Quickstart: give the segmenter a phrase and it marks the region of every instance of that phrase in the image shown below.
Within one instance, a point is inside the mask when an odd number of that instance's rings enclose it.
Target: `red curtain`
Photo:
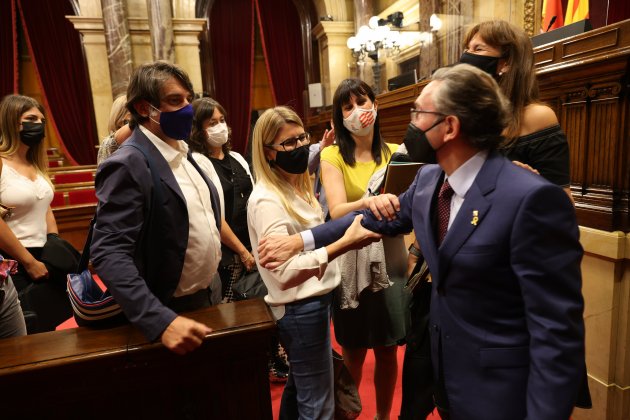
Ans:
[[[263,49],[275,104],[291,106],[304,119],[303,93],[305,89],[305,73],[300,19],[292,0],[255,0],[257,7]]]
[[[63,152],[72,165],[96,164],[96,153],[95,146],[98,142],[91,94],[80,36],[65,16],[75,14],[69,0],[16,0],[22,21],[26,40],[42,90],[46,109],[53,117],[55,124],[54,128],[58,134]]]
[[[253,79],[254,39],[254,5],[252,0],[242,0],[222,1],[216,0],[210,13],[210,45],[212,49],[214,77],[215,81],[215,98],[225,109],[227,113],[227,121],[232,130],[232,148],[239,153],[244,153],[248,142]]]
[[[0,64],[0,98],[10,94],[17,93],[18,89],[18,67],[17,42],[15,0],[2,0],[0,3]]]

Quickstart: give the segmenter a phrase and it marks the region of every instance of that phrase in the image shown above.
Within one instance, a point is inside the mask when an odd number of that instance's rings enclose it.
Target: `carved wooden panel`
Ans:
[[[629,111],[628,94],[630,90],[628,85],[630,52],[630,21],[625,21],[549,44],[535,49],[535,60],[540,87],[541,99],[554,107],[569,141],[571,164],[571,186],[580,225],[609,231],[620,230],[630,232],[628,197],[630,186],[630,150],[627,124]]]

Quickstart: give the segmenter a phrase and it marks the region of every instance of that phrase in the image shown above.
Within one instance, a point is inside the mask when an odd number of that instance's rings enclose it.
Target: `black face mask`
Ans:
[[[43,123],[37,123],[25,121],[21,123],[23,129],[19,132],[21,141],[26,145],[30,147],[33,147],[39,144],[43,139],[45,135],[45,127]]]
[[[474,54],[468,52],[464,52],[461,56],[459,62],[462,63],[469,64],[482,70],[494,77],[498,76],[497,75],[498,63],[502,57],[493,57]]]
[[[437,163],[436,159],[436,155],[427,138],[425,132],[418,128],[413,123],[409,123],[404,139],[404,144],[407,150],[409,156],[413,162],[432,163]]]
[[[290,151],[277,151],[276,155],[275,164],[280,168],[288,173],[295,174],[301,174],[305,172],[308,166],[309,148],[306,146],[302,146]]]

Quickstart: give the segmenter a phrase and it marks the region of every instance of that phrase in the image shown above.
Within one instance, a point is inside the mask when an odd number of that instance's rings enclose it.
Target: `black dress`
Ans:
[[[251,179],[243,166],[230,154],[226,154],[223,159],[209,158],[220,180],[223,193],[225,216],[225,220],[241,243],[251,252],[251,247],[247,225],[247,202],[252,191],[253,187]],[[221,278],[223,299],[228,302],[232,300],[232,284],[241,275],[244,268],[239,256],[228,247],[222,244],[222,256],[219,266],[219,274]]]
[[[567,187],[570,183],[570,161],[568,143],[566,136],[559,125],[555,125],[524,136],[518,137],[515,141],[499,150],[502,153],[510,160],[524,163],[539,171],[540,175],[551,182],[562,187]]]

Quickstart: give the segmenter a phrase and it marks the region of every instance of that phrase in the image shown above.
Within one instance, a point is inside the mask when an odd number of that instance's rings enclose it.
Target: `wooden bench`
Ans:
[[[70,183],[57,186],[55,188],[53,199],[50,206],[54,209],[64,206],[86,204],[93,204],[97,203],[97,200],[93,181],[88,182]]]
[[[270,392],[267,367],[270,338],[275,329],[275,324],[267,306],[262,300],[256,299],[216,306],[185,315],[208,325],[214,330],[205,339],[201,347],[187,356],[179,356],[165,349],[160,342],[150,343],[131,325],[106,330],[79,328],[0,340],[0,398],[2,402],[2,418],[128,419],[272,419]]]
[[[49,168],[49,175],[52,175],[59,172],[67,173],[75,171],[96,171],[97,167],[97,165],[93,164],[95,165],[83,165],[69,166],[55,167]]]
[[[60,171],[55,171],[50,173],[50,177],[53,184],[58,185],[63,185],[71,183],[84,182],[94,182],[95,176],[95,170],[86,170]]]

